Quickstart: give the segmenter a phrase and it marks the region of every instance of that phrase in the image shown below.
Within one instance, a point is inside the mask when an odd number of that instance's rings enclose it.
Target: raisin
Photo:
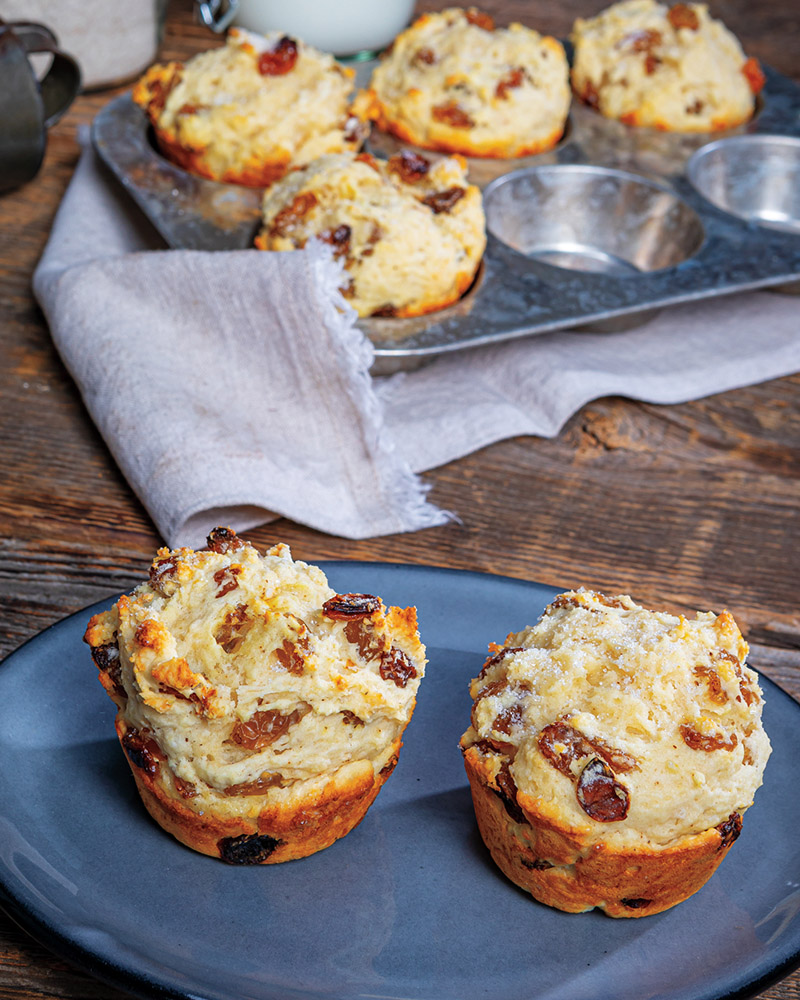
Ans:
[[[553,864],[543,859],[529,859],[520,857],[520,862],[526,869],[542,871],[553,868]]]
[[[593,748],[590,742],[580,733],[572,727],[562,722],[556,722],[544,727],[539,734],[537,742],[540,750],[545,758],[558,770],[567,777],[572,777],[571,763],[593,753]],[[563,745],[564,749],[558,749],[557,744]]]
[[[407,655],[396,647],[392,648],[382,653],[380,661],[379,671],[382,678],[387,681],[391,680],[397,687],[404,688],[410,679],[417,677],[417,671]]]
[[[504,679],[500,679],[492,682],[483,688],[478,694],[474,700],[471,712],[471,722],[473,727],[477,730],[480,728],[477,721],[477,717],[476,713],[480,702],[486,698],[493,697],[508,687],[508,682]]]
[[[238,604],[236,608],[226,613],[224,620],[214,635],[216,642],[228,653],[232,653],[239,649],[242,644],[247,633],[254,623],[250,617],[247,604]]]
[[[283,36],[273,49],[263,52],[259,56],[257,66],[259,74],[267,76],[278,76],[287,74],[293,69],[297,61],[299,53],[296,41],[288,36]]]
[[[177,114],[181,116],[186,115],[193,115],[198,113],[198,111],[203,110],[207,106],[186,103],[178,110]]]
[[[224,790],[224,794],[229,797],[257,795],[263,795],[271,788],[282,784],[284,779],[280,773],[276,773],[263,774],[256,780],[249,782],[244,782],[226,787]]]
[[[224,554],[241,549],[246,543],[238,537],[236,533],[232,529],[225,527],[215,527],[207,537],[207,550],[215,552],[219,554]]]
[[[224,596],[239,586],[238,578],[242,572],[242,567],[235,565],[222,568],[214,573],[213,578],[215,582],[220,588],[215,595],[216,599]]]
[[[373,660],[378,658],[386,651],[387,643],[384,637],[378,634],[372,629],[367,627],[366,621],[362,619],[356,619],[347,622],[344,630],[347,640],[357,646],[360,654],[366,660]]]
[[[611,822],[623,820],[627,816],[629,807],[629,794],[626,788],[617,781],[611,768],[599,757],[593,757],[583,769],[579,778],[576,791],[578,801],[582,809],[593,819],[599,822]]]
[[[732,751],[738,743],[737,735],[732,733],[727,741],[722,734],[704,735],[687,725],[681,725],[679,729],[685,744],[694,750],[701,750],[705,752],[712,752],[718,750]]]
[[[652,900],[644,898],[623,898],[621,901],[622,905],[631,909],[639,909],[651,905]]]
[[[623,47],[627,48],[634,52],[645,52],[649,53],[655,47],[661,44],[663,40],[661,33],[653,29],[642,29],[629,33],[622,41]]]
[[[691,105],[687,106],[685,110],[687,114],[693,114],[697,115],[702,113],[704,107],[704,103],[701,99],[696,99]]]
[[[173,774],[173,781],[176,788],[180,795],[184,798],[194,798],[197,794],[197,790],[193,784],[182,779],[178,776]]]
[[[495,23],[492,17],[488,14],[475,8],[469,8],[465,13],[466,20],[470,24],[490,32],[495,30]]]
[[[488,736],[485,740],[479,740],[475,745],[481,753],[499,753],[513,761],[517,754],[517,749],[513,743],[506,743],[505,740],[497,740]]]
[[[754,701],[758,703],[758,695],[750,685],[749,681],[744,674],[741,661],[733,654],[723,649],[717,649],[713,655],[713,659],[718,662],[724,660],[732,664],[738,680],[741,700],[742,698],[749,707]]]
[[[725,704],[728,700],[728,696],[722,686],[721,680],[717,672],[711,666],[704,664],[699,664],[694,667],[693,673],[706,681],[708,688],[710,700],[718,704]]]
[[[115,692],[122,697],[128,697],[121,682],[121,667],[119,647],[116,641],[106,643],[91,647],[91,653],[93,660],[100,671],[106,673],[113,683]]]
[[[217,842],[221,859],[227,863],[237,865],[260,864],[267,860],[276,849],[281,845],[281,841],[266,834],[253,834],[234,837],[223,838]]]
[[[151,775],[155,775],[164,756],[158,743],[147,730],[140,731],[132,727],[122,736],[122,745],[130,761],[137,767]]]
[[[516,755],[517,749],[513,744],[491,738],[486,738],[477,741],[473,746],[484,754],[501,754],[513,760]]]
[[[260,752],[286,734],[290,727],[300,721],[312,709],[305,702],[299,707],[287,715],[271,709],[257,711],[245,722],[239,721],[235,723],[229,737],[230,741],[253,752]]]
[[[308,649],[308,641],[303,637],[298,637],[296,643],[289,639],[285,639],[281,647],[275,650],[277,660],[282,667],[290,673],[297,676],[303,675],[305,668],[305,658],[304,654]]]
[[[379,318],[394,318],[397,314],[397,309],[394,305],[387,303],[375,309],[370,315]]]
[[[436,55],[430,48],[424,47],[418,50],[414,57],[414,61],[426,65],[433,65],[436,61]]]
[[[683,3],[678,3],[669,10],[667,16],[670,23],[675,30],[682,28],[688,28],[695,31],[699,29],[700,24],[699,19],[695,11],[687,5]]]
[[[318,239],[330,245],[334,248],[334,257],[337,258],[344,256],[350,251],[351,227],[344,223],[333,230],[327,229],[318,234]]]
[[[198,694],[194,692],[190,695],[183,694],[181,691],[171,686],[164,683],[159,683],[159,691],[164,694],[167,694],[178,699],[186,701],[191,703],[200,705],[202,702]]]
[[[735,811],[731,813],[728,819],[719,824],[716,828],[720,834],[721,840],[719,850],[730,847],[739,836],[742,828],[742,818],[740,813]]]
[[[661,63],[661,59],[651,53],[648,53],[645,58],[644,66],[646,75],[652,75]]]
[[[510,770],[509,764],[506,760],[501,766],[495,778],[497,789],[491,788],[500,798],[509,816],[517,823],[527,823],[526,818],[517,800],[517,788]]]
[[[415,183],[423,179],[429,172],[431,164],[427,158],[411,150],[403,150],[398,154],[389,158],[387,166],[389,170],[397,174],[405,183]]]
[[[521,87],[525,79],[526,75],[525,71],[523,67],[515,67],[507,72],[500,80],[497,85],[495,91],[495,96],[500,99],[508,99],[508,91]]]
[[[751,57],[746,60],[742,67],[741,71],[745,77],[753,93],[758,94],[762,89],[766,81],[766,78],[757,59]]]
[[[156,119],[165,106],[170,93],[178,84],[182,77],[183,64],[176,64],[169,79],[164,81],[158,79],[149,84],[150,97],[147,104],[147,112],[152,121]]]
[[[580,96],[586,105],[596,110],[599,108],[599,94],[593,82],[591,81],[587,81]]]
[[[492,724],[492,730],[509,735],[512,728],[517,727],[522,724],[523,720],[522,707],[518,702],[498,714]]]
[[[624,772],[637,769],[636,759],[625,752],[611,746],[600,738],[589,739],[565,722],[559,721],[543,728],[538,737],[538,744],[541,752],[551,764],[568,777],[572,777],[571,764],[577,760],[593,754],[598,754],[616,771]],[[562,744],[565,749],[559,751],[555,744]]]
[[[174,587],[167,587],[168,583],[176,584],[177,570],[178,564],[175,556],[171,555],[155,560],[151,565],[149,571],[149,580],[151,588],[163,596],[168,596],[174,591]]]
[[[364,720],[348,709],[342,712],[342,720],[344,724],[352,725],[356,727],[365,725]]]
[[[423,203],[432,209],[435,215],[444,212],[449,212],[456,203],[466,194],[466,190],[461,187],[455,186],[445,190],[433,193],[423,199]]]
[[[393,756],[384,766],[380,771],[379,775],[388,777],[392,773],[398,762],[397,756]]]
[[[432,106],[432,116],[434,120],[448,125],[454,128],[468,129],[473,127],[475,123],[468,113],[461,108],[454,102],[451,101],[445,104]]]
[[[326,601],[323,605],[323,613],[329,618],[335,620],[348,621],[360,619],[370,616],[380,609],[381,605],[380,598],[372,595],[347,593],[348,594],[338,594]]]
[[[518,652],[524,651],[524,647],[504,647],[485,661],[479,674],[478,679],[483,678],[491,668],[498,663],[508,655]]]
[[[318,203],[317,199],[313,192],[302,192],[294,198],[290,204],[284,206],[275,216],[270,226],[269,233],[272,237],[283,237],[289,235],[297,226],[301,219],[311,211]]]

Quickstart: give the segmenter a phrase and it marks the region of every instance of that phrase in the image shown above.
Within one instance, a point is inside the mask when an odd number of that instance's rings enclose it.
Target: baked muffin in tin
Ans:
[[[628,124],[678,132],[710,132],[732,128],[749,120],[755,111],[756,97],[765,79],[756,59],[746,57],[737,38],[718,20],[712,18],[705,3],[678,3],[671,7],[656,0],[623,0],[592,18],[576,20],[572,34],[574,53],[572,83],[575,94],[606,117]]]
[[[424,14],[400,34],[373,74],[369,91],[358,97],[357,106],[376,121],[379,127],[418,147],[479,157],[513,158],[544,151],[555,145],[563,134],[570,104],[568,67],[562,43],[515,22],[507,28],[496,27],[491,17],[475,8],[452,8]]]
[[[133,88],[133,99],[147,111],[159,147],[168,159],[191,172],[213,180],[264,187],[285,174],[287,170],[324,153],[360,148],[369,128],[353,114],[350,105],[354,71],[337,63],[334,57],[277,31],[264,36],[232,28],[224,46],[201,53],[185,63],[154,64]]]
[[[360,316],[413,316],[435,311],[457,300],[473,282],[485,248],[485,221],[480,190],[468,182],[465,161],[460,156],[431,159],[407,150],[384,161],[367,154],[333,154],[321,157],[287,176],[264,193],[263,226],[255,242],[260,249],[282,251],[303,247],[311,238],[330,244],[346,270],[343,293]]]

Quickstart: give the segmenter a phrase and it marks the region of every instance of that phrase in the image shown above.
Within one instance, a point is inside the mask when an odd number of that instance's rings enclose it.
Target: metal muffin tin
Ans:
[[[386,373],[414,367],[440,354],[566,328],[616,331],[640,323],[664,306],[770,286],[794,292],[800,275],[800,86],[766,67],[766,83],[753,121],[725,134],[686,135],[626,126],[606,119],[574,100],[563,140],[550,152],[518,160],[469,160],[470,179],[483,188],[489,242],[475,284],[457,304],[426,316],[408,319],[372,318],[359,323],[375,345],[375,373]],[[197,178],[168,162],[154,148],[144,113],[125,95],[113,101],[96,117],[91,134],[97,151],[171,247],[207,250],[250,248],[260,221],[261,191]],[[378,155],[389,155],[402,147],[392,137],[374,132],[367,146]],[[363,65],[358,76],[367,78],[372,67]]]

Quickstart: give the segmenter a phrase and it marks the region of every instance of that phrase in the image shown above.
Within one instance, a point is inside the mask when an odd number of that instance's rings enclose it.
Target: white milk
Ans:
[[[386,47],[409,22],[414,6],[414,0],[238,0],[234,23],[244,28],[261,33],[278,29],[298,38],[322,50],[343,56],[369,51],[378,51]]]

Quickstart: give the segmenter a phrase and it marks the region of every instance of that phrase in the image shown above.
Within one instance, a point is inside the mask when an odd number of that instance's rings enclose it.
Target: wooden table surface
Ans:
[[[608,397],[583,407],[554,440],[516,437],[426,474],[435,504],[458,512],[462,522],[420,532],[357,542],[330,537],[284,519],[247,534],[259,547],[284,539],[302,559],[348,558],[428,564],[498,573],[564,587],[582,585],[631,594],[638,600],[673,611],[729,607],[751,643],[751,662],[800,699],[800,623],[797,543],[800,524],[800,374],[681,405],[657,406]],[[31,183],[0,198],[0,302],[2,306],[0,476],[0,601],[2,608],[0,655],[8,654],[31,635],[83,606],[137,584],[160,541],[150,520],[118,470],[51,343],[45,322],[32,297],[29,281],[79,154],[75,132],[121,89],[82,95],[50,135],[44,166]],[[124,995],[51,955],[0,913],[0,998],[120,998]],[[800,22],[795,5],[784,0],[721,0],[710,7],[744,40],[748,53],[800,80]],[[564,38],[575,16],[592,14],[605,5],[597,0],[488,0],[483,5],[501,24],[516,18]],[[214,43],[206,30],[193,23],[189,0],[172,1],[161,57],[184,58]],[[762,993],[771,1000],[800,999],[800,971]],[[421,2],[419,10],[446,5]],[[53,780],[62,779],[54,760]]]

